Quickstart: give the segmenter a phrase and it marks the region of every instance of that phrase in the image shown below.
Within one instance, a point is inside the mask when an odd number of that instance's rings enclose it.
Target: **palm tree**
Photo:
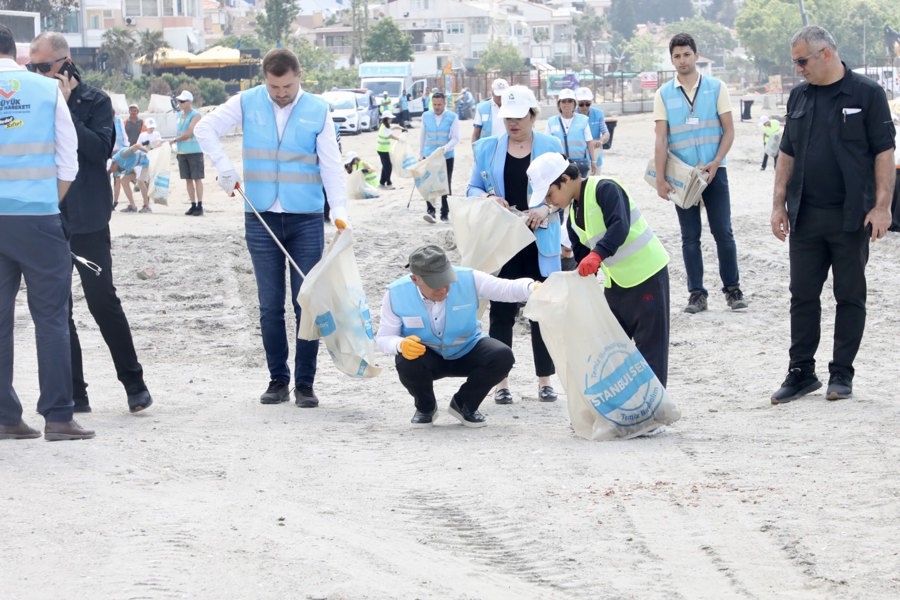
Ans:
[[[162,31],[152,31],[147,29],[138,33],[138,39],[137,46],[139,54],[144,58],[145,65],[149,64],[149,73],[153,76],[158,58],[157,54],[159,50],[171,47],[164,38]]]
[[[119,27],[114,27],[103,33],[100,52],[105,53],[108,58],[108,70],[110,70],[115,74],[118,81],[120,82],[126,68],[132,61],[136,48],[136,42],[130,30]]]
[[[575,31],[575,38],[583,50],[584,62],[587,67],[593,70],[594,55],[593,46],[593,41],[602,37],[607,28],[607,23],[605,18],[596,14],[592,8],[587,7],[581,15],[573,17],[573,24]]]

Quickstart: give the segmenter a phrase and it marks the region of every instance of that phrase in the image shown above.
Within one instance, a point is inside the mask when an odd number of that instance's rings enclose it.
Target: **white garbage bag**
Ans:
[[[410,178],[414,176],[409,172],[409,168],[415,165],[417,161],[417,157],[413,153],[409,146],[409,136],[408,132],[402,132],[399,136],[399,140],[395,140],[392,144],[390,154],[392,166],[392,174],[404,178]]]
[[[528,226],[522,213],[517,214],[503,207],[492,198],[482,197],[465,197],[449,196],[448,203],[455,241],[461,257],[458,265],[490,273],[496,273],[514,256],[521,250],[536,240]]]
[[[353,250],[353,230],[346,229],[335,237],[325,248],[322,259],[308,272],[301,286],[297,299],[302,309],[298,337],[305,340],[323,339],[336,368],[347,375],[363,378],[376,377],[382,369],[374,364],[375,352],[374,334],[370,312]]]
[[[765,152],[768,156],[773,157],[777,157],[780,149],[780,145],[782,134],[780,130],[778,132],[770,136],[768,141],[765,145]]]
[[[171,154],[170,144],[164,143],[158,147],[150,150],[148,154],[149,162],[147,169],[146,180],[149,186],[149,194],[154,203],[166,205],[170,188]]]
[[[347,195],[348,199],[369,199],[379,197],[377,190],[366,182],[364,172],[360,169],[356,169],[348,176],[347,183]]]
[[[438,149],[426,158],[413,165],[408,169],[415,180],[415,185],[419,192],[427,202],[445,195],[449,194],[449,185],[446,166],[446,160],[442,149]]]
[[[553,273],[531,296],[524,309],[524,316],[540,323],[541,333],[568,398],[568,406],[572,427],[579,437],[592,440],[629,439],[680,419],[680,412],[640,353],[622,329],[606,302],[601,281],[594,277],[581,277],[575,271]]]

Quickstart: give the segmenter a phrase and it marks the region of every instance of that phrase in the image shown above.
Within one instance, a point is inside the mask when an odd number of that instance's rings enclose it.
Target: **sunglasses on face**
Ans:
[[[805,67],[811,58],[812,58],[824,49],[824,48],[813,52],[805,56],[796,59],[792,59],[792,63],[797,66],[801,67]]]
[[[50,62],[36,63],[29,62],[25,66],[29,72],[34,72],[39,71],[42,73],[48,73],[52,69],[54,64],[65,60],[69,57],[63,57]]]
[[[571,102],[574,103],[575,101],[571,99],[564,99],[559,101],[563,103],[567,103]]]
[[[177,99],[178,103],[184,103],[188,102],[187,100],[183,100],[179,99],[178,101]]]
[[[580,107],[590,107],[592,103],[588,102],[579,102],[578,105]]]

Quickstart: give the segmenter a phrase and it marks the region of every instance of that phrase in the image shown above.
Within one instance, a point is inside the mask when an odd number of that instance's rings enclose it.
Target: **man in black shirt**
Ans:
[[[99,272],[95,272],[80,262],[76,262],[87,304],[110,351],[118,377],[125,388],[130,412],[140,412],[153,403],[144,381],[142,367],[137,358],[129,325],[116,292],[112,277],[111,240],[109,222],[112,210],[112,191],[105,166],[115,140],[114,115],[110,98],[101,90],[81,82],[77,70],[69,57],[68,43],[62,34],[55,32],[43,32],[31,44],[30,57],[32,64],[47,63],[51,68],[40,73],[59,82],[60,89],[67,102],[78,137],[78,174],[60,208],[73,253],[99,266]],[[75,412],[91,412],[84,377],[80,343],[70,309],[69,321]]]
[[[771,397],[772,404],[786,403],[822,387],[815,373],[815,354],[821,334],[821,292],[830,268],[833,274],[833,291],[836,302],[833,356],[829,366],[830,378],[825,398],[832,401],[852,396],[853,363],[863,336],[866,312],[866,267],[870,242],[882,238],[891,224],[890,206],[894,183],[894,128],[884,91],[874,82],[847,69],[838,54],[835,41],[828,31],[815,25],[801,28],[791,39],[791,56],[796,69],[807,81],[792,90],[787,107],[787,118],[776,171],[771,227],[774,235],[783,242],[789,234],[791,338],[789,372],[783,384]]]

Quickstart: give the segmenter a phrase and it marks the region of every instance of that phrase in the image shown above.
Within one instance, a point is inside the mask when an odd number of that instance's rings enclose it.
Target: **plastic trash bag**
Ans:
[[[524,309],[524,316],[540,323],[541,333],[568,398],[568,408],[573,429],[579,437],[592,440],[628,439],[647,433],[661,426],[673,423],[680,418],[680,412],[640,353],[622,329],[606,302],[601,280],[594,277],[580,277],[577,272],[558,272],[552,274],[531,296]]]
[[[411,166],[408,170],[414,178],[416,188],[425,200],[428,201],[449,194],[449,186],[446,165],[446,160],[442,149],[438,149],[426,158]]]
[[[380,197],[377,190],[366,182],[364,172],[361,170],[355,170],[348,176],[347,185],[347,195],[348,199],[367,199]]]
[[[323,339],[335,366],[338,370],[353,377],[366,378],[378,376],[382,369],[373,363],[376,354],[373,329],[370,312],[353,250],[353,234],[351,229],[346,229],[335,237],[325,248],[322,259],[308,272],[301,286],[297,299],[302,311],[298,334],[299,339],[310,340]]]
[[[163,205],[167,205],[170,185],[171,150],[169,143],[164,143],[148,152],[149,165],[145,176],[149,186],[149,196],[154,203]]]
[[[458,265],[490,273],[496,273],[514,256],[521,250],[536,240],[534,236],[521,212],[517,214],[503,207],[492,198],[474,196],[470,197],[449,196],[448,203],[455,241],[461,257]]]
[[[404,178],[410,178],[414,176],[409,172],[409,168],[413,166],[418,162],[416,156],[409,150],[409,135],[406,131],[399,135],[399,140],[394,141],[391,148],[390,156],[393,169],[392,174]]]

